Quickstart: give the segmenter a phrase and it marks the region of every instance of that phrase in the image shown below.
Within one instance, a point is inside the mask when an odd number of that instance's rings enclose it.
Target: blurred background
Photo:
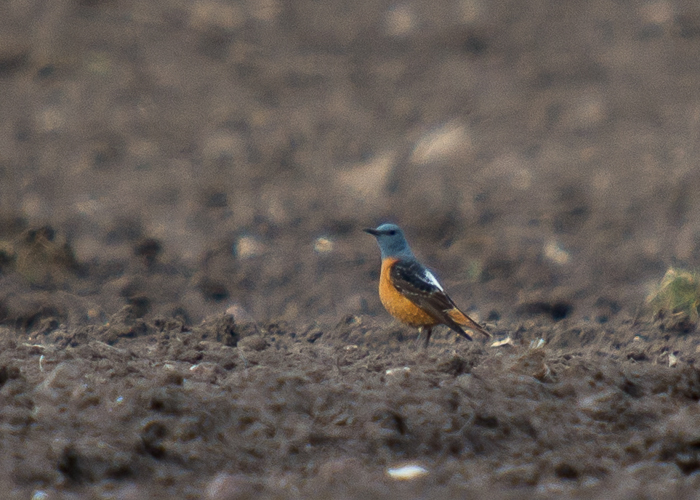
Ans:
[[[700,7],[695,1],[427,0],[294,0],[189,1],[179,0],[10,0],[0,3],[0,322],[31,330],[59,324],[100,323],[128,303],[142,315],[180,316],[193,323],[227,308],[240,318],[320,324],[337,322],[348,314],[384,315],[376,293],[380,257],[374,239],[360,230],[389,220],[403,226],[416,253],[435,270],[457,303],[483,321],[511,321],[538,314],[556,320],[573,317],[605,322],[615,317],[630,317],[669,265],[700,266]]]

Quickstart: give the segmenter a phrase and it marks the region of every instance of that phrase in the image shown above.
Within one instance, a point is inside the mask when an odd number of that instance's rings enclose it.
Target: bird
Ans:
[[[487,337],[492,337],[488,332],[459,309],[430,270],[415,257],[400,227],[391,223],[385,223],[374,229],[364,229],[364,231],[376,237],[381,253],[381,271],[379,281],[379,293],[382,304],[389,313],[401,322],[425,332],[424,348],[428,348],[433,328],[438,325],[445,325],[470,342],[472,338],[465,330],[475,331]]]

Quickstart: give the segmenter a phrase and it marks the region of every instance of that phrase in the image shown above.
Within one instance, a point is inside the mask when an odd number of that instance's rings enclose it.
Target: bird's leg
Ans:
[[[417,347],[419,343],[423,334],[424,327],[419,326],[418,329],[418,335],[415,342]]]
[[[425,329],[426,335],[423,348],[427,348],[428,347],[432,332],[432,327],[426,327]]]

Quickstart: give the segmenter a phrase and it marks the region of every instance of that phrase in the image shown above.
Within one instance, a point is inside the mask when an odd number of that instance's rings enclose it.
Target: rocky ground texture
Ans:
[[[7,498],[195,498],[558,498],[691,497],[700,485],[700,364],[695,326],[655,320],[644,299],[670,266],[700,268],[700,11],[694,1],[441,0],[437,1],[121,0],[13,0],[0,5],[0,456],[0,482]],[[416,253],[432,267],[456,302],[495,335],[469,343],[442,329],[424,351],[411,330],[391,321],[376,295],[379,259],[375,241],[360,230],[389,220],[402,225]],[[397,478],[403,466],[414,466],[412,478]]]

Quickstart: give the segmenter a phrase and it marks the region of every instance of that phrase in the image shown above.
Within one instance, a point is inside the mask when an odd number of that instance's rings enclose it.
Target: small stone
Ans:
[[[409,375],[411,370],[410,367],[398,367],[400,368],[396,368],[388,369],[386,370],[385,374],[389,376],[404,376],[404,377]]]
[[[678,357],[673,353],[669,353],[668,358],[668,363],[669,367],[674,367],[677,365],[678,361]]]
[[[560,243],[553,241],[548,241],[544,248],[544,253],[545,257],[556,264],[561,265],[568,263],[570,256],[568,252],[564,250]]]
[[[321,254],[326,253],[330,253],[333,249],[334,244],[332,240],[326,237],[320,237],[315,240],[314,246],[314,251]]]
[[[257,256],[264,253],[265,248],[263,244],[258,241],[254,236],[241,236],[235,244],[235,248],[234,250],[235,254],[238,258],[245,259]]]
[[[491,345],[491,347],[500,347],[504,346],[513,345],[513,341],[511,337],[510,336],[506,337],[506,338],[494,341]]]
[[[410,480],[422,477],[428,474],[428,470],[420,465],[414,464],[409,464],[394,468],[388,468],[386,472],[389,477],[396,480]]]

